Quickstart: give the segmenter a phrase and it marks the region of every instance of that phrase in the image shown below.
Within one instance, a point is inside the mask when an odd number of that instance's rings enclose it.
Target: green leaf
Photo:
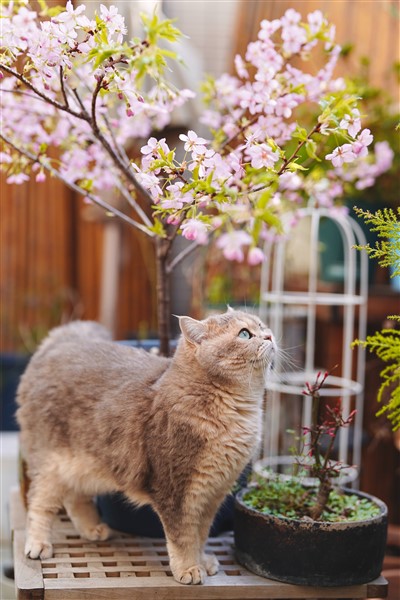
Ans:
[[[146,34],[147,34],[149,43],[153,45],[157,42],[158,38],[164,39],[170,42],[175,42],[183,34],[175,27],[173,25],[174,20],[166,19],[161,22],[155,12],[151,18],[143,12],[140,15]]]
[[[59,4],[58,6],[48,7],[48,6],[45,0],[38,0],[38,2],[40,9],[40,13],[39,13],[41,17],[54,17],[61,13],[65,11],[65,6],[61,6]]]
[[[317,155],[316,153],[317,145],[315,141],[311,139],[310,139],[306,141],[305,148],[307,153],[309,157],[321,162],[321,160]]]
[[[292,138],[298,139],[300,141],[306,141],[308,137],[308,134],[306,129],[297,125],[296,124],[296,128],[292,135]]]
[[[153,226],[148,228],[159,237],[164,238],[166,237],[166,233],[163,225],[161,221],[155,217],[154,218]]]
[[[256,206],[259,208],[264,209],[267,205],[270,200],[271,196],[271,192],[270,190],[266,190],[261,193],[261,194],[257,200]]]
[[[79,187],[87,192],[91,192],[93,188],[93,185],[94,183],[92,179],[83,179],[79,181]]]
[[[267,208],[263,208],[265,209],[255,211],[256,217],[260,219],[271,227],[274,227],[280,234],[282,231],[282,224],[280,218],[273,212]]]
[[[291,171],[293,172],[298,171],[305,171],[309,170],[296,162],[291,162],[288,166],[287,168]]]

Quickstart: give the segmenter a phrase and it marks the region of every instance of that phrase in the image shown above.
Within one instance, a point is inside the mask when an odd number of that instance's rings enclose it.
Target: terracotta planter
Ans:
[[[244,489],[235,497],[234,528],[236,555],[238,561],[248,569],[259,575],[288,583],[315,586],[343,586],[361,584],[371,581],[380,575],[386,546],[387,526],[387,507],[381,500],[367,494],[350,490],[345,491],[373,501],[380,509],[380,515],[365,521],[336,523],[298,520],[263,514],[245,505],[241,497],[249,490]]]

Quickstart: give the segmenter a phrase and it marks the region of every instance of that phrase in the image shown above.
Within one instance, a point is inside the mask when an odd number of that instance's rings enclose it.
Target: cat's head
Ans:
[[[200,321],[187,317],[180,317],[179,321],[184,341],[185,351],[195,356],[200,366],[211,375],[225,381],[248,381],[247,377],[255,377],[264,379],[266,373],[272,362],[277,349],[275,340],[271,331],[257,316],[229,308],[226,313],[209,317],[204,320]]]

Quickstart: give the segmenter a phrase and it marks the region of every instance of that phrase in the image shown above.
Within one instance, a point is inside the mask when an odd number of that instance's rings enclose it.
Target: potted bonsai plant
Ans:
[[[148,236],[154,242],[157,267],[157,306],[160,349],[165,356],[169,352],[170,276],[176,266],[196,248],[215,240],[225,259],[256,265],[264,259],[262,245],[266,236],[279,234],[281,213],[291,211],[295,217],[297,209],[312,197],[317,205],[332,206],[357,179],[356,171],[347,172],[348,164],[357,163],[374,166],[374,178],[390,166],[390,161],[379,161],[369,149],[373,139],[368,129],[362,129],[358,108],[358,97],[342,78],[333,79],[333,71],[340,52],[333,29],[319,10],[312,12],[303,22],[299,13],[291,8],[278,20],[262,22],[258,39],[250,44],[244,57],[235,57],[236,75],[224,74],[216,80],[208,80],[204,87],[207,106],[200,120],[211,129],[206,139],[191,130],[180,136],[185,151],[182,159],[159,133],[170,120],[172,111],[194,96],[192,90],[177,90],[166,80],[166,67],[179,57],[172,47],[181,35],[171,20],[160,20],[156,14],[143,16],[144,37],[126,40],[126,26],[116,7],[100,5],[94,19],[87,17],[83,4],[75,8],[69,0],[64,7],[49,8],[44,0],[39,0],[40,13],[22,1],[2,3],[0,71],[1,109],[3,114],[1,165],[9,184],[19,184],[33,177],[38,186],[48,175],[59,179],[88,202],[96,203],[109,215],[126,221],[135,233]],[[313,123],[305,127],[296,120],[301,109],[311,105],[319,108]],[[312,54],[322,50],[325,64],[313,73],[304,66]],[[174,255],[172,251],[179,235],[189,240],[186,248]],[[142,160],[129,158],[126,148],[134,143]],[[161,48],[159,42],[171,44]]]
[[[235,543],[237,559],[250,570],[263,576],[294,584],[335,586],[365,583],[374,579],[380,575],[385,551],[387,530],[387,507],[383,502],[372,496],[351,490],[333,487],[333,481],[340,473],[342,465],[331,457],[338,430],[351,424],[354,413],[345,418],[339,404],[335,406],[323,405],[319,392],[329,375],[319,373],[314,384],[307,383],[304,393],[312,397],[312,425],[303,430],[303,450],[293,464],[308,473],[307,483],[297,475],[284,479],[278,474],[268,479],[260,479],[252,486],[241,491],[235,499]]]

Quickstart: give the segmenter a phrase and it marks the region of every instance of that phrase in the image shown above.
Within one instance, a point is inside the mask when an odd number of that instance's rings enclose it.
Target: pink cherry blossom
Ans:
[[[0,164],[8,164],[12,163],[12,158],[10,154],[0,151]]]
[[[279,190],[297,190],[301,188],[303,184],[301,177],[296,173],[291,172],[287,171],[280,176],[279,181]]]
[[[271,21],[266,20],[262,20],[260,24],[261,29],[260,30],[258,36],[259,39],[265,41],[269,41],[273,35],[282,25],[281,20],[275,19]]]
[[[292,8],[286,10],[283,16],[280,20],[283,27],[293,26],[298,24],[300,22],[301,18],[301,14],[294,9]]]
[[[100,15],[106,24],[109,34],[112,36],[116,34],[116,42],[121,43],[124,35],[127,33],[127,30],[123,16],[118,13],[118,9],[112,5],[108,8],[102,4],[100,6]]]
[[[346,129],[351,136],[355,138],[357,134],[361,129],[361,125],[360,112],[358,109],[353,109],[352,114],[346,114],[342,120],[341,120],[339,125],[342,129]]]
[[[70,0],[68,0],[66,4],[65,10],[56,16],[52,18],[53,23],[62,24],[65,30],[71,30],[77,26],[82,27],[91,26],[95,26],[94,21],[89,21],[84,13],[86,9],[84,5],[80,5],[75,8]]]
[[[370,129],[363,129],[357,138],[357,141],[365,146],[369,146],[372,143],[373,139]]]
[[[250,157],[251,161],[251,166],[254,168],[259,169],[263,167],[272,168],[279,159],[279,154],[277,151],[273,151],[269,145],[264,143],[260,144],[251,146],[246,149],[246,154]]]
[[[345,144],[336,148],[335,148],[333,152],[325,156],[326,159],[332,161],[333,166],[338,167],[342,166],[345,163],[353,162],[356,157],[353,151],[353,148],[351,144]]]
[[[239,55],[236,55],[234,59],[235,68],[237,73],[241,78],[246,79],[250,76],[244,62],[243,58]]]
[[[6,182],[9,184],[14,184],[18,185],[22,184],[27,181],[29,181],[29,176],[24,173],[20,172],[21,173],[16,173],[11,175],[7,177]]]
[[[208,143],[206,139],[198,136],[193,130],[189,130],[187,134],[180,134],[179,139],[185,142],[184,147],[185,151],[190,152],[198,147]]]
[[[41,183],[39,182],[44,182],[46,179],[46,175],[42,168],[37,174],[35,178],[35,181]]]
[[[254,191],[267,190],[268,205],[280,214],[288,208],[296,220],[298,208],[311,196],[318,206],[331,206],[351,183],[362,190],[391,165],[393,153],[385,142],[375,144],[376,155],[367,151],[373,139],[369,130],[362,130],[357,101],[344,117],[335,101],[347,87],[344,79],[332,77],[341,50],[334,42],[334,28],[329,29],[321,11],[315,11],[303,19],[295,9],[288,9],[281,19],[261,22],[257,40],[249,44],[244,57],[235,57],[235,75],[227,73],[217,78],[210,94],[211,103],[198,119],[214,130],[206,140],[191,129],[180,136],[186,154],[181,161],[169,148],[164,137],[159,140],[152,133],[169,125],[172,111],[194,95],[191,90],[175,91],[161,75],[151,79],[151,69],[144,89],[140,87],[138,62],[127,51],[127,62],[119,63],[122,43],[134,51],[137,47],[123,40],[126,30],[124,20],[115,6],[100,5],[94,21],[88,20],[84,6],[68,3],[58,16],[42,19],[22,3],[3,11],[1,44],[11,51],[3,59],[7,66],[23,70],[32,87],[27,94],[21,94],[14,78],[6,73],[0,83],[3,132],[15,145],[41,161],[17,161],[14,149],[4,156],[2,166],[8,182],[23,183],[31,171],[39,182],[50,164],[67,184],[90,185],[94,195],[106,189],[122,193],[131,173],[146,191],[149,204],[163,223],[175,225],[186,239],[206,244],[211,235],[219,236],[218,245],[227,259],[257,264],[265,257],[251,234],[258,208]],[[326,155],[329,170],[325,174],[323,162],[320,170],[292,172],[286,168],[279,172],[283,157],[290,157],[296,146],[293,133],[311,101],[316,109],[329,106],[319,131],[327,137],[315,136],[321,158],[326,152],[320,150],[329,136],[345,134],[345,143]],[[317,72],[302,65],[316,44],[326,47],[325,59]],[[104,87],[96,98],[96,121],[105,144],[101,143],[86,115],[92,115],[93,93],[100,82]],[[124,151],[136,140],[139,144],[141,161],[131,162]],[[264,222],[260,234],[260,240],[276,236]],[[96,60],[104,50],[111,52],[116,61]],[[45,149],[56,147],[57,161],[52,160]],[[57,103],[67,104],[70,111],[57,109]],[[290,64],[292,55],[296,55],[296,68]],[[302,156],[296,156],[297,164],[305,164]],[[119,160],[125,162],[125,171],[117,166]],[[114,157],[107,149],[107,143],[115,152]],[[138,221],[146,222],[146,215],[142,214]],[[126,193],[131,194],[132,180]],[[35,88],[42,98],[35,97]]]
[[[368,146],[373,142],[373,137],[369,129],[364,129],[358,136],[356,140],[352,144],[353,153],[354,153],[356,157],[360,158],[364,157],[368,155]]]
[[[278,99],[275,109],[275,113],[277,116],[281,116],[285,118],[289,118],[292,114],[292,110],[299,104],[299,96],[294,94],[286,94]]]
[[[205,175],[207,168],[213,168],[214,164],[215,151],[211,149],[208,149],[204,146],[198,145],[200,146],[194,146],[192,153],[192,162],[188,166],[189,170],[193,171],[197,166],[199,176],[202,177]]]
[[[243,262],[244,258],[243,246],[251,245],[252,241],[251,236],[243,230],[239,230],[222,234],[217,241],[217,247],[222,249],[224,257],[230,260],[234,260],[238,262]]]
[[[181,227],[182,231],[182,236],[189,240],[196,241],[198,244],[203,245],[207,244],[208,240],[208,232],[206,224],[199,220],[194,218],[192,218],[185,221]]]
[[[247,261],[249,265],[253,266],[257,265],[261,263],[265,260],[265,256],[263,251],[259,248],[257,247],[252,247],[251,249],[250,247],[247,257]]]
[[[307,15],[307,20],[310,26],[311,33],[316,34],[319,30],[320,32],[321,27],[325,22],[325,20],[321,11],[319,10],[315,10],[315,11]]]
[[[282,29],[283,48],[285,53],[289,55],[295,54],[300,52],[302,45],[306,43],[307,37],[305,30],[303,28],[296,25],[290,25]]]
[[[383,173],[391,168],[393,162],[394,156],[394,152],[386,140],[381,142],[376,142],[374,148],[376,160],[376,164],[379,174]]]

